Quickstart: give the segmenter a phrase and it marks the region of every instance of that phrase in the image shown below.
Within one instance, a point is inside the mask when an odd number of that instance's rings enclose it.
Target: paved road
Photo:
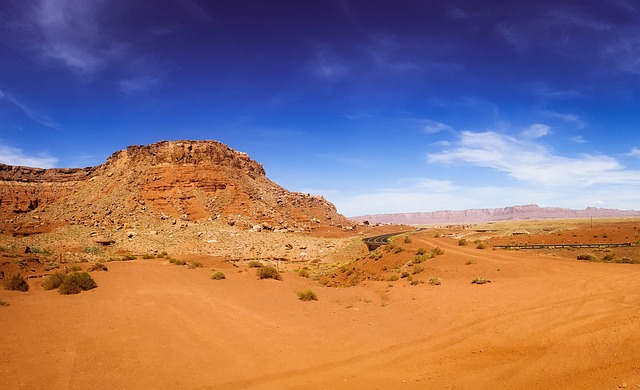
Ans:
[[[400,232],[397,232],[380,235],[372,237],[364,238],[363,240],[367,246],[370,251],[389,243],[388,239],[394,236],[412,232],[410,231],[404,231]],[[414,232],[418,232],[426,229],[422,228],[414,231]]]

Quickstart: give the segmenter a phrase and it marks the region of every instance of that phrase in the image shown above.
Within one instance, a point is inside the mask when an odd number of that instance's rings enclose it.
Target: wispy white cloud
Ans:
[[[57,158],[44,154],[30,155],[25,153],[23,150],[0,143],[0,163],[17,166],[23,166],[43,168],[51,168],[58,162]]]
[[[26,104],[20,100],[14,97],[12,94],[6,93],[0,90],[0,101],[5,101],[21,111],[24,114],[32,120],[41,125],[47,127],[55,129],[59,127],[57,123],[47,115],[40,112]]]
[[[542,124],[537,123],[532,125],[527,129],[521,132],[521,136],[525,138],[532,139],[540,138],[545,136],[551,133],[551,129],[548,125]]]
[[[420,123],[424,132],[428,134],[435,134],[444,131],[449,131],[453,130],[452,127],[441,122],[430,120],[419,120]]]
[[[576,143],[586,143],[588,142],[583,136],[579,135],[571,137],[570,136],[569,140]]]
[[[541,111],[542,114],[552,118],[558,119],[566,123],[574,124],[577,128],[583,128],[587,126],[585,120],[578,115],[569,113],[565,113],[548,110]]]
[[[632,148],[630,152],[626,155],[633,157],[640,158],[640,149],[638,148]]]
[[[326,47],[323,47],[317,50],[312,61],[308,66],[308,68],[313,75],[327,79],[335,79],[347,76],[351,71],[344,61],[338,58],[338,56],[333,53],[333,51]]]
[[[148,75],[138,75],[131,78],[126,79],[118,81],[118,88],[123,92],[130,94],[136,94],[146,92],[150,90],[154,89],[161,85],[161,81],[160,78]]]
[[[480,133],[466,131],[461,133],[458,143],[451,149],[429,155],[427,160],[431,163],[467,164],[474,166],[494,169],[522,182],[552,187],[587,187],[597,185],[625,185],[640,186],[640,171],[628,170],[615,159],[608,156],[583,154],[576,157],[568,157],[555,154],[545,147],[530,140],[520,140],[514,137],[489,131]]]

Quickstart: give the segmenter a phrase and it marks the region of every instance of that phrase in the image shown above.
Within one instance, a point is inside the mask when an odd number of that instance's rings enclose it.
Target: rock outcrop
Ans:
[[[0,220],[5,225],[19,225],[37,220],[115,228],[128,224],[154,220],[195,221],[205,219],[221,219],[232,225],[247,229],[257,226],[267,230],[290,230],[303,231],[322,226],[350,226],[350,221],[338,213],[333,205],[321,197],[287,191],[267,178],[262,165],[250,159],[248,155],[234,150],[216,141],[164,141],[145,146],[131,146],[115,153],[102,165],[81,169],[41,169],[0,165]]]

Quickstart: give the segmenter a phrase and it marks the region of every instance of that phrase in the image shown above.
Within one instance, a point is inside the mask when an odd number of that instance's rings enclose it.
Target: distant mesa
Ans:
[[[350,218],[357,221],[367,221],[371,223],[380,223],[416,225],[463,223],[482,223],[494,221],[551,219],[588,218],[640,217],[640,211],[597,208],[590,207],[582,210],[574,210],[566,208],[542,207],[533,204],[527,205],[498,208],[472,209],[456,211],[448,210],[429,212],[384,214],[364,215]]]
[[[4,226],[47,221],[52,223],[73,224],[110,228],[118,228],[131,223],[152,223],[157,220],[194,221],[205,219],[218,219],[240,228],[248,229],[258,227],[262,230],[307,231],[322,226],[350,227],[354,223],[338,213],[333,205],[322,197],[288,191],[267,178],[263,167],[248,156],[216,141],[162,141],[150,145],[129,147],[110,156],[105,163],[95,167],[72,169],[41,169],[0,164],[0,219]]]

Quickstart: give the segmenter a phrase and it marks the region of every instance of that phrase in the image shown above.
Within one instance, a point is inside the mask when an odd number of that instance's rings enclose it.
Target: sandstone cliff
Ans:
[[[321,226],[350,226],[350,221],[338,213],[333,205],[321,197],[289,192],[267,178],[262,165],[250,159],[248,155],[234,150],[218,142],[212,141],[163,141],[145,146],[133,146],[115,153],[102,165],[81,169],[41,169],[0,165],[0,220],[5,225],[22,225],[35,221],[43,221],[111,228],[117,228],[129,223],[158,220],[185,220],[218,219],[239,227],[273,230],[280,229],[302,231]]]

